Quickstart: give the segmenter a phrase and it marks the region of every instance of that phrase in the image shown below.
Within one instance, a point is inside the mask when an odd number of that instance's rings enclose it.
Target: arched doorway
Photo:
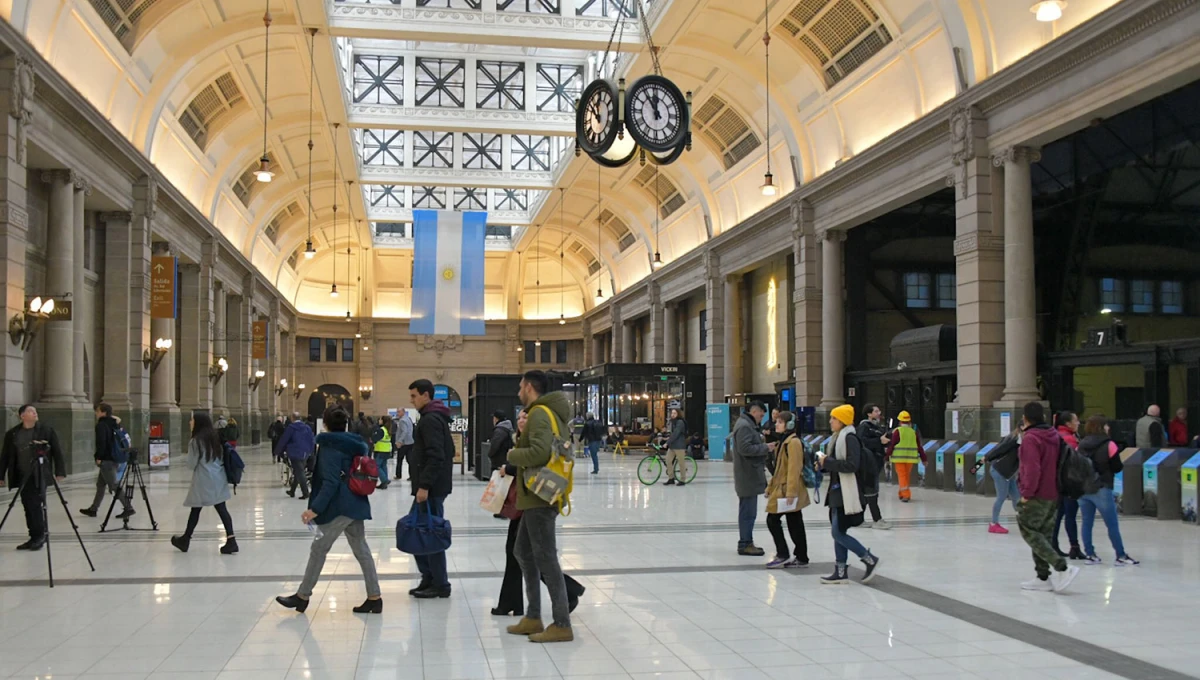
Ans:
[[[318,387],[310,393],[307,412],[309,416],[316,420],[321,418],[326,409],[333,406],[340,406],[353,416],[355,412],[354,402],[351,395],[347,389],[340,385],[334,384],[326,384]]]

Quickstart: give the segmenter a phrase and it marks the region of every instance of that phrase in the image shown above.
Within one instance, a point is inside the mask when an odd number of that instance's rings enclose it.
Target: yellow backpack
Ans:
[[[552,443],[550,460],[543,466],[525,469],[525,486],[532,494],[551,505],[556,506],[561,516],[569,516],[571,512],[570,495],[573,489],[573,472],[574,462],[571,442],[562,438],[557,418],[551,410],[544,405],[538,405],[534,408],[543,409],[550,420],[554,436]]]

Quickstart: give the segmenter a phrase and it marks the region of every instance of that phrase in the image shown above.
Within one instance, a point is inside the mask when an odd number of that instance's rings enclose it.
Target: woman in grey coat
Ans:
[[[206,413],[194,413],[190,423],[192,433],[188,451],[187,466],[193,473],[190,488],[183,505],[191,509],[186,530],[182,536],[172,536],[171,543],[180,551],[187,552],[203,507],[214,507],[223,522],[227,539],[219,551],[223,554],[233,554],[239,552],[231,517],[224,503],[231,497],[223,462],[224,450],[219,436],[210,415]]]
[[[668,473],[668,480],[664,485],[675,485],[682,486],[686,484],[687,474],[685,459],[687,445],[686,440],[686,424],[679,409],[671,409],[670,431],[667,442],[667,452],[666,465]],[[678,466],[678,477],[675,473]]]

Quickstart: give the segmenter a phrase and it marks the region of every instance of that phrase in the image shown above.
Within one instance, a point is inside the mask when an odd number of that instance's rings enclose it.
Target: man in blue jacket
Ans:
[[[315,439],[311,429],[301,420],[299,412],[293,414],[290,422],[281,436],[274,454],[278,457],[286,455],[292,470],[292,478],[290,487],[286,494],[290,497],[294,497],[297,484],[301,487],[301,500],[308,499],[309,495],[309,489],[306,474],[306,460],[313,455],[315,448]]]

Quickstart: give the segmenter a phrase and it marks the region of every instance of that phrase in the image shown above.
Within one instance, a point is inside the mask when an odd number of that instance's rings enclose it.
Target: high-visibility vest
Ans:
[[[920,459],[916,431],[910,426],[902,426],[896,429],[899,435],[899,442],[894,446],[891,458],[892,463],[918,463]]]
[[[374,452],[379,453],[392,453],[393,447],[390,433],[387,427],[381,427],[384,436],[374,444]]]

